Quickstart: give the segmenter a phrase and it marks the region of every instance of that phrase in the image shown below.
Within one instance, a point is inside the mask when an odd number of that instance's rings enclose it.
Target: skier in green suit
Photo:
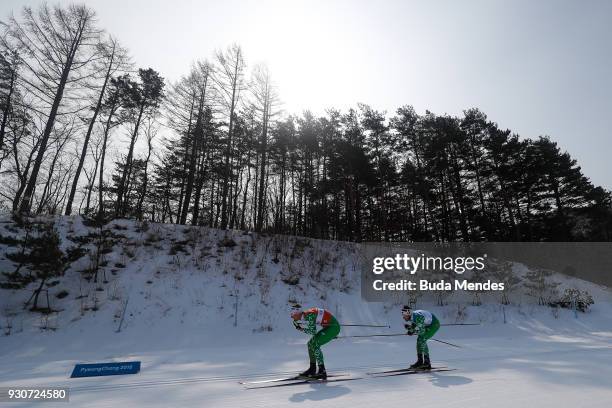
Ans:
[[[321,350],[321,346],[336,338],[340,331],[340,326],[337,320],[328,310],[321,308],[314,307],[306,310],[294,310],[291,314],[295,328],[313,336],[307,343],[310,365],[308,369],[299,376],[323,379],[327,378],[323,354]],[[322,326],[321,330],[317,331],[317,326]],[[316,363],[318,363],[318,374],[316,370]]]
[[[431,369],[431,365],[429,351],[426,341],[433,337],[440,327],[440,322],[434,314],[425,310],[413,310],[408,306],[402,307],[402,317],[407,322],[405,326],[408,335],[417,335],[416,349],[417,351],[417,361],[409,367],[412,369],[422,369],[426,370]]]

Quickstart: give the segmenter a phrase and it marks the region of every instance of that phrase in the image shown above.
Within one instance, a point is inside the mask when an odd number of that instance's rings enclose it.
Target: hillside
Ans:
[[[433,298],[423,297],[418,306],[433,310],[445,324],[460,321],[483,323],[479,326],[445,327],[435,337],[461,345],[460,350],[437,343],[431,344],[433,362],[458,368],[457,372],[412,378],[370,379],[340,383],[245,391],[237,380],[279,375],[304,369],[306,362],[305,336],[294,330],[288,319],[290,302],[328,307],[344,323],[391,324],[391,329],[344,328],[342,335],[400,332],[402,325],[398,304],[365,303],[361,300],[359,282],[359,248],[357,244],[292,237],[118,220],[108,225],[104,246],[93,238],[99,231],[85,225],[80,217],[61,217],[54,222],[64,250],[80,246],[90,252],[73,262],[62,277],[50,280],[47,284],[52,313],[23,311],[23,305],[37,285],[36,281],[24,289],[0,289],[1,330],[0,343],[0,385],[69,385],[72,389],[71,400],[82,406],[195,406],[207,401],[206,406],[288,406],[295,402],[316,401],[322,406],[370,406],[384,399],[389,407],[403,405],[407,399],[425,406],[435,406],[445,400],[472,402],[472,406],[515,406],[519,401],[501,398],[522,387],[521,397],[534,406],[581,406],[579,395],[566,389],[578,383],[590,389],[591,406],[602,406],[612,398],[612,369],[606,363],[612,355],[612,293],[603,287],[557,274],[553,277],[561,286],[588,290],[596,301],[586,314],[540,306],[521,289],[513,294],[509,306],[501,306],[497,296],[484,295],[482,306],[471,306],[471,296],[456,294],[445,307],[437,307]],[[414,339],[407,337],[338,339],[324,347],[328,369],[361,376],[374,368],[405,366],[414,359]],[[68,380],[70,371],[76,362],[118,361],[135,359],[143,362],[142,372],[136,376]],[[19,238],[21,231],[6,217],[0,228],[1,236]],[[94,281],[92,261],[100,250],[100,269]],[[4,238],[0,253],[4,255],[17,249]],[[0,270],[9,271],[16,265],[2,256]],[[522,277],[527,268],[517,264],[512,268]]]

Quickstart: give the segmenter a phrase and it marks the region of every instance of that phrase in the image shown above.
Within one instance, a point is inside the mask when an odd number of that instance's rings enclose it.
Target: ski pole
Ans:
[[[338,339],[353,338],[357,338],[376,337],[380,337],[399,336],[404,336],[408,334],[402,333],[396,333],[394,334],[384,334],[364,335],[357,335],[343,336],[335,337]]]
[[[359,324],[339,324],[340,326],[345,327],[365,327],[386,328],[391,328],[391,326],[387,325],[381,325]],[[452,324],[441,324],[441,326],[463,326],[480,325],[480,323],[456,323]]]
[[[360,335],[342,336],[336,337],[336,339],[357,338],[379,337],[405,336],[408,334],[402,333],[395,333],[393,334],[384,334],[364,335]],[[433,338],[432,338],[428,340],[431,340],[436,341],[445,344],[458,348],[462,347],[448,342],[447,342]]]
[[[428,340],[431,340],[436,341],[441,343],[449,345],[457,348],[461,348],[462,347],[448,342],[447,342],[433,338],[432,338]]]

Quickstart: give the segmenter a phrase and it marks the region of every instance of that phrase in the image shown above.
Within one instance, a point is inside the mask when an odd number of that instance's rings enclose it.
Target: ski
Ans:
[[[312,384],[324,384],[334,382],[349,381],[361,379],[363,377],[350,377],[348,378],[324,379],[315,379],[317,378],[309,379],[303,379],[295,380],[292,382],[285,382],[278,384],[274,384],[253,386],[249,386],[245,387],[247,390],[254,389],[271,388],[291,386],[297,385]]]
[[[448,368],[445,366],[435,366],[437,367],[433,367],[429,370],[424,370],[408,368],[396,369],[392,370],[375,372],[370,372],[366,374],[370,375],[384,374],[391,373],[403,372],[412,371],[428,371]]]
[[[437,369],[423,370],[410,370],[398,372],[385,373],[381,374],[373,375],[372,376],[376,378],[381,377],[387,377],[407,375],[420,374],[424,374],[441,372],[454,371],[458,369],[444,368],[435,368]]]
[[[281,378],[268,379],[264,380],[250,381],[240,381],[239,384],[245,385],[258,384],[262,384],[280,382],[284,382],[300,380],[305,380],[308,378],[298,375],[297,376]],[[344,375],[345,374],[329,374],[328,377],[336,377]]]

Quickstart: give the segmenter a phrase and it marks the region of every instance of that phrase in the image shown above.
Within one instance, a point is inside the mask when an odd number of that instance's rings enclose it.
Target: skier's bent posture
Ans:
[[[328,310],[321,308],[314,307],[306,310],[294,310],[291,314],[295,328],[313,336],[307,343],[310,363],[308,370],[304,371],[300,376],[326,379],[327,375],[325,367],[323,354],[321,350],[321,346],[336,338],[340,331],[340,326],[337,320]],[[321,330],[317,331],[317,326],[322,326]],[[316,371],[316,363],[318,363],[318,374]]]
[[[440,327],[440,322],[434,314],[425,310],[413,310],[408,306],[402,307],[402,317],[407,322],[405,326],[408,335],[412,335],[417,334],[416,351],[417,349],[417,361],[409,367],[413,369],[431,369],[431,365],[427,340],[433,337]]]

